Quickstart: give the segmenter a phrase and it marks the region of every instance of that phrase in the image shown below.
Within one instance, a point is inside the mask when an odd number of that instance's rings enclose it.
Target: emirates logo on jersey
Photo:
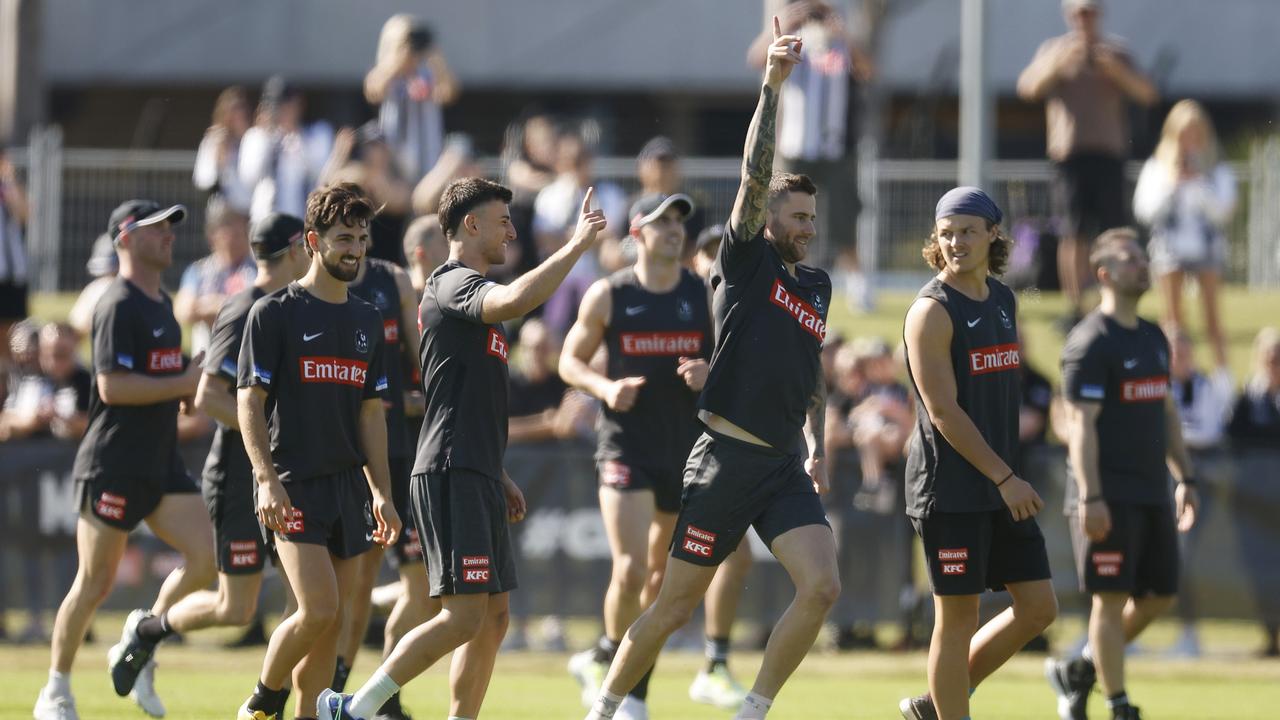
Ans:
[[[814,307],[799,297],[787,290],[779,278],[774,284],[770,297],[771,302],[784,310],[794,318],[804,330],[813,336],[820,342],[825,340],[826,324]]]
[[[620,338],[621,353],[631,356],[687,356],[700,354],[702,349],[703,335],[702,331],[684,331],[682,332],[661,332],[621,333]]]
[[[1124,381],[1121,385],[1121,401],[1128,403],[1138,403],[1163,401],[1168,394],[1168,376],[1155,376],[1151,377]]]
[[[326,383],[348,385],[354,387],[364,387],[367,377],[367,363],[361,361],[335,357],[301,357],[299,361],[301,378],[303,383]]]
[[[978,348],[970,351],[969,356],[970,374],[974,376],[996,372],[1019,369],[1021,365],[1020,360],[1020,351],[1017,343],[1011,343]]]
[[[508,359],[508,346],[505,337],[496,329],[490,327],[488,336],[487,353],[498,358],[505,364]]]
[[[383,323],[384,335],[384,341],[387,343],[399,343],[399,327],[397,319],[385,319]]]
[[[149,351],[147,366],[148,372],[176,372],[183,370],[183,361],[181,348],[167,348]]]

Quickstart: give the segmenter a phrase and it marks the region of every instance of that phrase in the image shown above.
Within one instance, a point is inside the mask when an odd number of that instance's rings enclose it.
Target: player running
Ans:
[[[1063,387],[1068,409],[1067,441],[1074,484],[1069,482],[1064,506],[1069,518],[1081,589],[1093,596],[1085,655],[1067,661],[1046,660],[1046,675],[1059,698],[1058,711],[1061,720],[1085,720],[1091,686],[1100,679],[1113,719],[1138,720],[1140,711],[1130,703],[1125,689],[1124,650],[1152,621],[1170,607],[1178,586],[1178,531],[1189,531],[1195,522],[1198,499],[1190,460],[1183,441],[1179,418],[1169,386],[1169,344],[1158,326],[1137,316],[1137,303],[1150,285],[1147,256],[1133,231],[1126,228],[1105,231],[1098,239],[1090,259],[1099,282],[1101,303],[1070,333],[1062,354]],[[1170,494],[1169,470],[1177,480],[1176,490]]]
[[[114,667],[133,637],[140,618],[164,612],[182,597],[210,583],[214,576],[212,532],[194,483],[189,476],[177,451],[177,412],[190,410],[200,374],[199,356],[188,363],[181,352],[181,328],[174,317],[170,298],[161,288],[162,272],[172,264],[173,226],[185,219],[186,209],[180,205],[164,207],[150,200],[129,200],[114,209],[107,225],[120,261],[119,275],[95,307],[92,334],[93,374],[88,426],[74,463],[79,513],[77,528],[78,567],[75,580],[59,608],[53,630],[49,679],[38,697],[33,714],[36,720],[75,720],[78,716],[69,683],[72,664],[98,606],[110,591],[131,530],[145,520],[153,533],[180,553],[184,562],[167,577],[150,611],[134,611],[127,620],[120,642],[109,651],[108,661]],[[154,664],[149,655],[123,658],[133,669],[128,684],[112,675],[117,694],[130,696],[147,714],[161,718],[166,712],[153,687]],[[138,448],[152,449],[140,456]]]
[[[450,246],[449,260],[429,276],[418,315],[423,334],[420,350],[426,414],[410,485],[410,500],[428,568],[431,596],[442,599],[443,611],[406,634],[376,672],[353,696],[324,691],[316,706],[321,720],[370,720],[401,687],[455,648],[451,678],[451,717],[477,718],[507,626],[509,592],[516,587],[514,555],[507,523],[522,520],[526,510],[523,495],[501,466],[507,438],[508,341],[501,323],[526,314],[548,299],[606,224],[602,211],[590,209],[594,191],[587,189],[576,228],[568,242],[537,267],[506,286],[484,279],[491,266],[505,262],[507,246],[517,238],[508,207],[513,195],[507,188],[480,178],[461,178],[448,186],[441,197],[439,219]]]
[[[597,454],[600,504],[613,558],[613,571],[603,605],[605,632],[595,647],[570,658],[569,669],[582,686],[585,705],[592,703],[625,630],[653,600],[662,582],[668,548],[680,506],[683,465],[699,433],[696,402],[706,380],[712,339],[707,285],[680,263],[685,240],[684,222],[694,209],[689,196],[654,194],[639,198],[631,209],[631,230],[639,253],[635,264],[595,283],[585,296],[576,322],[567,335],[559,366],[564,381],[601,399]],[[723,662],[695,678],[693,698],[735,710],[747,692],[734,682]],[[648,717],[645,706],[651,667],[620,707],[616,718]],[[602,344],[607,348],[607,368],[601,373],[589,365]],[[730,574],[729,562],[716,575]],[[728,596],[736,607],[737,593]]]
[[[389,261],[368,257],[348,292],[376,306],[382,317],[386,357],[388,449],[393,501],[400,518],[410,518],[409,489],[409,443],[407,415],[421,417],[422,397],[415,392],[410,403],[406,373],[417,383],[419,333],[416,318],[418,299],[407,272]],[[439,601],[429,597],[426,569],[416,529],[406,525],[387,558],[400,575],[399,594],[387,622],[384,638],[384,658],[407,631],[427,620],[439,610]],[[370,595],[384,556],[381,546],[376,546],[362,556],[358,582],[352,591],[351,612],[344,616],[344,629],[332,689],[341,692],[367,628],[371,609]],[[398,694],[391,697],[377,716],[381,720],[398,720],[405,717]]]
[[[917,421],[907,458],[907,512],[923,544],[933,591],[936,620],[928,659],[929,694],[903,700],[899,707],[906,720],[967,720],[971,691],[1053,621],[1057,610],[1044,539],[1034,517],[1044,504],[1033,488],[1011,470],[1017,448],[1021,382],[1015,299],[1011,290],[993,277],[1005,271],[1011,242],[999,229],[1003,214],[986,193],[975,187],[958,187],[943,195],[936,207],[934,229],[922,255],[938,275],[924,286],[907,312],[904,331],[909,375],[917,396]],[[987,589],[1008,589],[1013,605],[979,628],[977,624],[981,594]]]
[[[239,710],[239,720],[279,720],[283,715],[285,684],[296,665],[296,715],[306,717],[332,676],[345,601],[355,583],[361,555],[374,543],[392,545],[399,535],[400,521],[393,504],[387,465],[383,323],[376,308],[348,294],[348,284],[356,278],[369,240],[369,224],[376,211],[357,185],[344,183],[313,191],[306,202],[305,243],[312,262],[304,278],[256,301],[248,315],[238,365],[237,416],[256,482],[256,508],[264,529],[274,534],[276,553],[298,601],[298,610],[282,622],[272,634],[255,691]]]
[[[267,552],[254,510],[252,469],[239,433],[234,390],[243,328],[251,306],[259,298],[281,288],[304,274],[311,263],[302,245],[303,221],[289,215],[271,214],[255,225],[251,242],[258,269],[253,286],[227,299],[215,322],[195,398],[196,406],[219,423],[203,472],[203,494],[212,526],[218,576],[217,591],[201,590],[189,594],[160,615],[135,610],[125,627],[133,628],[122,641],[121,651],[113,652],[112,676],[118,687],[131,686],[160,641],[174,632],[185,633],[207,627],[249,624],[254,617]]]
[[[835,542],[818,494],[826,489],[823,443],[826,392],[819,363],[832,287],[826,272],[801,265],[815,236],[815,187],[806,176],[772,173],[778,98],[782,83],[800,61],[801,39],[782,34],[776,18],[760,100],[747,135],[741,184],[712,275],[715,347],[698,409],[706,428],[696,442],[685,467],[683,496],[665,576],[655,601],[626,632],[588,719],[614,718],[624,698],[652,666],[668,636],[686,623],[706,592],[719,564],[735,549],[752,526],[788,572],[796,587],[795,599],[772,631],[754,687],[743,701],[736,717],[746,720],[763,719],[779,690],[807,653],[839,593]],[[802,435],[809,445],[808,460],[801,455]]]

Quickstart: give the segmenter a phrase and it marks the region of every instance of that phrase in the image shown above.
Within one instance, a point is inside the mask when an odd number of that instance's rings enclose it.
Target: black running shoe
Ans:
[[[1090,693],[1096,681],[1096,671],[1092,662],[1083,658],[1078,658],[1068,661],[1047,658],[1045,662],[1045,675],[1058,698],[1057,710],[1060,720],[1087,720],[1087,704]]]
[[[902,699],[899,705],[900,712],[905,720],[938,720],[938,716],[931,698],[927,693],[920,696]]]
[[[412,717],[402,708],[400,700],[400,694],[398,691],[388,699],[379,710],[372,720],[412,720]]]
[[[154,653],[155,648],[153,644],[144,642],[138,637],[137,628],[139,622],[153,615],[148,611],[140,609],[130,612],[122,631],[120,642],[110,648],[108,652],[109,669],[116,694],[122,697],[127,696],[133,689],[139,675]]]
[[[1141,714],[1138,707],[1127,704],[1112,708],[1112,720],[1141,720]]]

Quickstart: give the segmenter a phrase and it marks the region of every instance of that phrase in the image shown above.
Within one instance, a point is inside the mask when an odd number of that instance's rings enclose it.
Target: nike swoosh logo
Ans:
[[[641,313],[645,311],[646,306],[638,306],[634,307],[625,307],[625,314],[629,316],[633,316]]]
[[[1125,360],[1123,364],[1125,369],[1132,369],[1138,365],[1139,361],[1138,359],[1133,359],[1129,360]]]
[[[304,342],[308,342],[318,337],[324,333],[324,331],[322,331],[312,334],[308,334],[304,333],[303,338]]]
[[[374,533],[371,532],[366,534],[366,541],[373,541],[374,537]]]
[[[152,331],[153,337],[157,338],[164,334],[165,329],[163,327],[161,328],[155,329]]]
[[[966,321],[967,327],[972,328],[979,324],[982,318],[978,318],[970,321]]]

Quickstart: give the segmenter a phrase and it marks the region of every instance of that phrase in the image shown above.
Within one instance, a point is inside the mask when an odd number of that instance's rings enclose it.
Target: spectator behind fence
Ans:
[[[5,338],[14,323],[26,317],[28,313],[28,270],[24,228],[28,220],[29,207],[25,190],[17,178],[15,169],[4,148],[0,146],[0,338]],[[8,360],[7,343],[0,343],[0,376]]]
[[[662,135],[651,138],[637,154],[637,178],[641,187],[635,198],[653,194],[667,196],[680,193],[693,199],[694,209],[684,220],[686,242],[682,259],[688,265],[696,251],[696,240],[706,224],[706,208],[711,203],[702,189],[685,187],[680,157],[672,140]]]
[[[36,354],[39,359],[30,372],[24,372],[17,380],[16,391],[8,397],[0,414],[0,441],[20,439],[26,437],[51,435],[63,440],[78,441],[86,429],[90,390],[90,374],[76,357],[78,340],[77,332],[68,325],[50,323],[39,330]],[[23,332],[23,344],[32,342],[33,325]],[[23,345],[24,355],[31,350]]]
[[[193,183],[199,189],[222,198],[236,212],[247,216],[250,212],[253,189],[242,181],[239,168],[241,141],[252,123],[252,105],[247,92],[241,86],[231,86],[222,91],[216,100],[211,123],[198,148],[193,173]]]
[[[174,301],[174,314],[180,323],[190,328],[192,353],[202,351],[208,344],[210,330],[226,298],[252,285],[256,274],[256,265],[251,255],[246,217],[233,210],[225,200],[215,197],[210,200],[205,216],[205,232],[210,254],[192,263],[183,272]]]
[[[516,246],[508,249],[508,264],[521,274],[537,265],[538,253],[533,228],[534,206],[537,195],[556,178],[557,129],[553,118],[533,108],[510,124],[505,131],[501,156],[503,181],[513,190],[513,199],[510,208],[512,222],[517,232]],[[510,251],[518,248],[519,257],[514,257]]]
[[[29,384],[31,377],[39,377],[38,356],[38,327],[32,319],[22,319],[12,324],[3,340],[5,354],[11,359],[0,373],[0,408],[7,407],[12,403],[27,405],[25,400],[18,398]],[[7,433],[0,432],[0,440],[13,432],[24,434],[18,429]]]
[[[432,214],[417,218],[406,229],[404,240],[404,252],[407,259],[410,278],[416,294],[420,298],[432,271],[448,260],[449,248],[437,215]]]
[[[1060,282],[1070,304],[1070,315],[1063,324],[1073,326],[1083,315],[1082,292],[1091,281],[1087,260],[1092,239],[1107,229],[1130,223],[1123,169],[1130,142],[1128,100],[1150,107],[1159,99],[1155,87],[1136,67],[1121,39],[1103,35],[1101,27],[1102,3],[1098,0],[1063,0],[1062,7],[1070,32],[1045,41],[1018,80],[1017,92],[1025,102],[1046,102],[1047,154],[1056,167],[1052,193],[1054,215],[1061,221],[1057,259]]]
[[[1235,175],[1228,165],[1221,161],[1217,137],[1210,119],[1202,106],[1193,100],[1182,100],[1173,106],[1166,119],[1154,154],[1144,165],[1137,184],[1133,205],[1136,219],[1150,228],[1151,268],[1157,279],[1165,303],[1164,320],[1166,326],[1178,330],[1185,328],[1182,306],[1182,290],[1185,279],[1190,276],[1195,278],[1199,287],[1206,326],[1217,366],[1227,365],[1226,343],[1218,305],[1219,287],[1227,256],[1227,242],[1224,232],[1234,213],[1237,197]]]
[[[374,207],[381,208],[370,224],[371,247],[367,253],[368,257],[382,259],[403,267],[406,263],[402,243],[403,235],[411,213],[410,203],[412,187],[400,174],[385,138],[375,123],[369,122],[357,129],[343,128],[336,134],[332,151],[321,180],[322,185],[350,182],[359,185],[372,200]]]
[[[264,85],[254,126],[245,131],[240,150],[240,173],[242,181],[252,189],[250,220],[256,222],[272,212],[279,212],[301,217],[305,215],[307,194],[316,186],[330,154],[333,138],[332,128],[325,121],[303,125],[305,105],[301,91],[279,75],[268,78]]]
[[[1266,327],[1259,332],[1254,341],[1254,370],[1235,406],[1228,429],[1233,446],[1238,449],[1257,449],[1280,453],[1280,330],[1274,327]],[[1266,657],[1280,657],[1280,598],[1276,598],[1276,578],[1280,570],[1276,566],[1275,537],[1259,538],[1251,537],[1240,542],[1245,559],[1245,568],[1256,584],[1256,599],[1259,604],[1266,637],[1262,655]],[[1271,472],[1265,477],[1238,477],[1237,482],[1261,483],[1270,486],[1277,482],[1273,463],[1268,465]],[[1246,497],[1235,509],[1236,513],[1258,512],[1258,503],[1249,503]],[[1274,527],[1275,516],[1257,517],[1253,522],[1265,527]],[[1242,530],[1251,523],[1241,522],[1239,526]]]
[[[416,183],[434,167],[442,151],[444,128],[442,107],[453,103],[459,95],[459,84],[435,42],[431,27],[413,15],[399,14],[387,19],[379,38],[376,62],[364,79],[364,93],[368,102],[379,107],[379,125],[391,148],[401,175],[411,183]]]
[[[89,337],[92,329],[93,313],[98,301],[107,289],[118,272],[119,262],[112,239],[109,234],[103,233],[94,242],[86,267],[88,273],[93,278],[79,294],[68,315],[68,323],[82,338]]]
[[[1021,388],[1022,392],[1018,426],[1019,438],[1014,470],[1041,492],[1047,490],[1044,477],[1037,474],[1026,475],[1026,459],[1031,449],[1045,446],[1053,397],[1052,386],[1048,379],[1030,364],[1026,337],[1019,323],[1019,350],[1021,359],[1020,372],[1022,377]]]
[[[693,254],[685,261],[690,269],[705,280],[709,280],[712,267],[718,254],[720,245],[724,232],[724,224],[717,223],[702,230],[697,236],[693,244]],[[831,344],[831,335],[824,345],[824,352]]]
[[[514,352],[510,394],[510,419],[509,434],[511,443],[533,442],[590,436],[595,415],[595,404],[590,398],[569,389],[555,368],[559,352],[558,344],[540,320],[533,318],[524,322],[520,329]]]

